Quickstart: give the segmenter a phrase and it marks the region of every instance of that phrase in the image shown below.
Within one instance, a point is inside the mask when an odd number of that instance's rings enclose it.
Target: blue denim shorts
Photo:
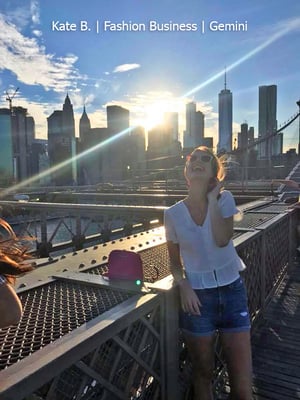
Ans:
[[[217,330],[220,332],[238,332],[249,331],[251,326],[247,302],[247,298],[246,289],[243,281],[240,277],[229,285],[206,289],[194,289],[202,305],[200,308],[201,315],[194,315],[180,311],[180,327],[185,334],[196,336],[212,336]]]

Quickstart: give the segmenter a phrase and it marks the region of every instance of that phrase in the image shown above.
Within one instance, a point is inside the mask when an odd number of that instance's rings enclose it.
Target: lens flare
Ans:
[[[274,34],[267,40],[263,43],[252,50],[236,61],[230,65],[225,68],[227,72],[232,70],[258,53],[270,45],[274,42],[290,32],[295,29],[299,29],[300,25],[300,18],[297,18],[290,23],[279,31]],[[222,70],[204,82],[197,86],[193,88],[182,96],[183,99],[192,95],[224,75],[224,71]]]
[[[39,180],[44,177],[48,176],[66,166],[86,156],[94,151],[103,147],[118,139],[128,133],[132,130],[132,128],[128,128],[124,130],[105,140],[90,148],[83,152],[60,163],[44,171],[17,184],[5,189],[0,192],[0,198],[5,196],[13,192],[23,188]]]

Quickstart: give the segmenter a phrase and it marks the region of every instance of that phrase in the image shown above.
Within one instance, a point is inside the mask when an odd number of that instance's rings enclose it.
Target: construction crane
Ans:
[[[7,90],[6,93],[6,99],[9,103],[9,108],[12,113],[12,101],[15,96],[17,93],[19,89],[19,88],[18,86],[12,95],[10,95]]]

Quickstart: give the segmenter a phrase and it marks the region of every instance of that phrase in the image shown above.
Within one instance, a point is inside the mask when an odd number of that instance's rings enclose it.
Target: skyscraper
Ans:
[[[83,112],[79,122],[79,135],[81,142],[87,142],[91,127],[90,121],[86,112],[86,110],[85,105],[83,111]]]
[[[12,112],[11,116],[12,122],[13,155],[14,159],[14,172],[15,178],[19,181],[26,179],[31,176],[31,149],[33,140],[35,136],[35,125],[33,117],[28,115],[27,109],[20,107],[12,107]]]
[[[131,142],[130,146],[132,150],[132,155],[130,167],[133,175],[143,175],[145,172],[146,165],[145,138],[145,129],[139,125],[131,130],[130,138],[130,142]]]
[[[204,145],[204,114],[200,111],[196,111],[196,121],[195,140],[195,147],[199,146],[200,145]]]
[[[245,149],[248,145],[248,140],[249,142],[248,135],[248,124],[245,122],[241,124],[241,129],[239,133],[238,134],[238,149]]]
[[[85,105],[83,111],[83,112],[79,122],[79,138],[77,142],[77,154],[83,153],[92,146],[90,142],[91,142],[91,126],[90,121],[86,112]],[[89,180],[89,156],[83,156],[85,157],[80,156],[77,160],[77,174],[78,184],[82,185],[90,183]]]
[[[53,167],[65,162],[65,164],[52,173],[52,179],[54,184],[61,185],[72,185],[77,179],[76,153],[75,126],[73,108],[67,93],[62,111],[58,110],[54,111],[47,119],[48,123],[48,147],[50,166]]]
[[[186,129],[184,133],[184,148],[190,150],[196,147],[201,145],[203,143],[204,131],[204,114],[200,111],[196,111],[196,103],[191,102],[186,104]]]
[[[226,71],[225,73],[224,89],[219,93],[219,133],[218,152],[223,152],[221,151],[230,152],[232,149],[232,123],[233,119],[232,104],[232,92],[227,88],[226,75]]]
[[[14,176],[13,163],[13,152],[12,131],[11,110],[7,108],[2,108],[0,111],[0,170],[1,174],[0,177],[0,181],[2,186],[6,186],[10,184],[13,180]]]
[[[123,180],[128,176],[131,156],[129,124],[129,112],[130,111],[120,106],[112,105],[106,107],[107,113],[107,131],[108,139],[111,139],[111,142],[106,144],[103,150],[103,181],[116,180]],[[120,133],[123,133],[119,136],[116,136]]]
[[[164,122],[166,133],[168,136],[170,140],[170,142],[179,140],[178,139],[178,113],[176,112],[166,112],[164,115]]]
[[[258,138],[261,139],[265,138],[275,132],[277,128],[277,85],[270,85],[266,86],[259,86],[259,110],[258,133]],[[265,159],[270,160],[272,156],[276,151],[274,147],[276,148],[276,141],[274,137],[270,137],[259,144],[259,159]]]
[[[196,103],[192,102],[186,104],[186,129],[184,133],[184,148],[187,149],[191,149],[195,147],[195,140],[196,120]]]

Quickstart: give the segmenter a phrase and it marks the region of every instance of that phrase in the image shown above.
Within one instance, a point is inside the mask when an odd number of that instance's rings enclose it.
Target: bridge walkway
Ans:
[[[267,306],[261,318],[252,335],[253,371],[253,400],[292,400],[300,398],[300,261],[285,275],[276,292]],[[226,393],[230,390],[226,384],[223,392],[218,396],[218,400],[227,399]]]
[[[300,399],[300,267],[299,263],[290,271],[289,271],[281,283],[277,292],[268,305],[262,317],[262,321],[256,332],[252,335],[253,347],[253,358],[254,380],[253,389],[254,399],[261,400],[265,399],[280,400]]]

